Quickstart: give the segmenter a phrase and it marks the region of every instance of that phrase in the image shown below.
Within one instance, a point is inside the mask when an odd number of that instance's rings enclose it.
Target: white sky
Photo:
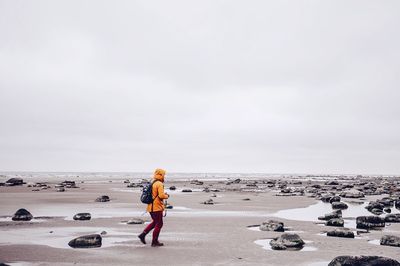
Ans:
[[[110,1],[0,1],[0,171],[151,171],[158,166],[174,172],[350,173],[400,174],[400,33],[400,1]]]

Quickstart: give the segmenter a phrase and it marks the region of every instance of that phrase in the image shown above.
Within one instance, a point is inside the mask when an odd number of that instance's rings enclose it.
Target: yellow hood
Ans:
[[[164,177],[166,173],[166,171],[162,169],[156,169],[154,173],[154,177],[152,177],[156,180],[160,180],[158,181],[164,182]]]

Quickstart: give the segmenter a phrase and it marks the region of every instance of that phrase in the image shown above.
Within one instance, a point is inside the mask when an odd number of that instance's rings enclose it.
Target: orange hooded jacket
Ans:
[[[153,181],[154,182],[152,186],[152,195],[154,200],[153,203],[148,204],[147,208],[147,212],[151,212],[162,211],[165,209],[163,201],[164,199],[168,199],[168,195],[164,193],[164,178],[166,171],[162,169],[156,169],[154,174]]]

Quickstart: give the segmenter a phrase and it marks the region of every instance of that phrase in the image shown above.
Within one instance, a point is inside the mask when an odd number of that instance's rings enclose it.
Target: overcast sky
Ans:
[[[173,1],[0,1],[0,171],[150,171],[160,166],[172,172],[352,173],[400,174],[400,1]]]

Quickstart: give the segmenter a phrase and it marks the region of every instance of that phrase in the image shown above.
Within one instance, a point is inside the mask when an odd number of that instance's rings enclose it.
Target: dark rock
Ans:
[[[369,202],[369,204],[365,207],[368,211],[372,212],[373,209],[378,209],[382,211],[383,211],[384,205],[378,202],[374,201],[373,202]]]
[[[340,210],[336,210],[330,213],[326,214],[323,216],[318,217],[318,220],[329,220],[334,218],[338,218],[342,217],[342,211]]]
[[[329,203],[332,197],[333,196],[329,194],[327,195],[322,195],[320,198],[321,201],[324,202]]]
[[[183,189],[182,192],[188,193],[193,191],[190,189]]]
[[[173,209],[173,206],[168,204],[165,208],[168,209]]]
[[[333,196],[329,201],[330,203],[335,202],[340,202],[341,199],[340,196]]]
[[[400,238],[399,236],[387,235],[383,235],[380,241],[380,245],[392,246],[396,247],[400,247]]]
[[[385,227],[385,219],[378,216],[360,216],[356,218],[356,222],[357,226],[356,228],[361,229],[370,229],[380,227]]]
[[[72,240],[68,243],[69,246],[73,248],[90,248],[101,247],[102,243],[102,239],[101,235],[97,234],[93,234],[91,235],[87,235],[76,238]]]
[[[103,195],[99,197],[94,201],[99,202],[106,202],[110,201],[110,200],[109,196],[105,195]]]
[[[369,211],[371,212],[371,213],[375,215],[380,215],[384,212],[382,211],[384,210],[375,208]]]
[[[400,209],[400,198],[399,200],[396,200],[394,201],[394,205],[396,209]]]
[[[270,242],[271,247],[275,250],[294,249],[300,249],[304,247],[305,242],[301,239],[299,235],[295,234],[285,233],[283,233],[280,237],[272,239]]]
[[[91,218],[91,214],[89,213],[77,213],[79,214],[75,214],[73,217],[74,220],[90,220]]]
[[[329,181],[325,182],[325,185],[334,186],[335,186],[339,185],[339,182],[337,181]]]
[[[327,232],[327,236],[336,237],[350,238],[354,238],[355,237],[354,232],[348,229],[344,228],[337,228],[337,229],[330,231]]]
[[[279,221],[272,220],[268,220],[268,221],[262,223],[259,227],[260,230],[263,231],[269,231],[284,232],[284,223]]]
[[[325,222],[325,225],[328,226],[332,226],[343,227],[344,225],[344,220],[341,218],[335,218],[331,219]]]
[[[18,210],[17,211],[12,218],[13,221],[30,221],[33,217],[31,213],[25,209],[23,208],[22,208]]]
[[[375,256],[339,256],[335,258],[327,265],[330,266],[400,266],[399,262],[393,259],[385,257]]]
[[[391,208],[384,208],[384,212],[387,213],[391,213]]]
[[[59,189],[58,187],[56,191],[59,192],[65,192],[65,188],[61,187]]]
[[[400,214],[398,213],[396,214],[389,214],[385,216],[385,222],[392,223],[400,223]]]
[[[332,202],[331,205],[333,209],[337,209],[341,210],[349,208],[348,207],[348,205],[346,203],[342,202]]]
[[[176,186],[172,186],[168,188],[170,189],[168,190],[174,191],[172,190],[176,190]]]
[[[365,196],[363,192],[353,189],[345,191],[344,191],[341,193],[340,194],[341,197],[346,198],[363,198]]]
[[[101,235],[106,235],[108,233],[106,231],[102,231],[100,234]]]
[[[245,201],[250,201],[252,199],[248,198],[245,198],[241,200]]]
[[[141,219],[137,218],[133,218],[135,219],[129,219],[131,220],[127,221],[127,224],[144,224],[145,221]]]
[[[21,178],[12,178],[8,180],[7,180],[5,184],[7,186],[12,186],[23,185],[23,179]]]
[[[212,199],[207,199],[209,200],[204,201],[203,204],[208,205],[213,205],[214,203]]]

